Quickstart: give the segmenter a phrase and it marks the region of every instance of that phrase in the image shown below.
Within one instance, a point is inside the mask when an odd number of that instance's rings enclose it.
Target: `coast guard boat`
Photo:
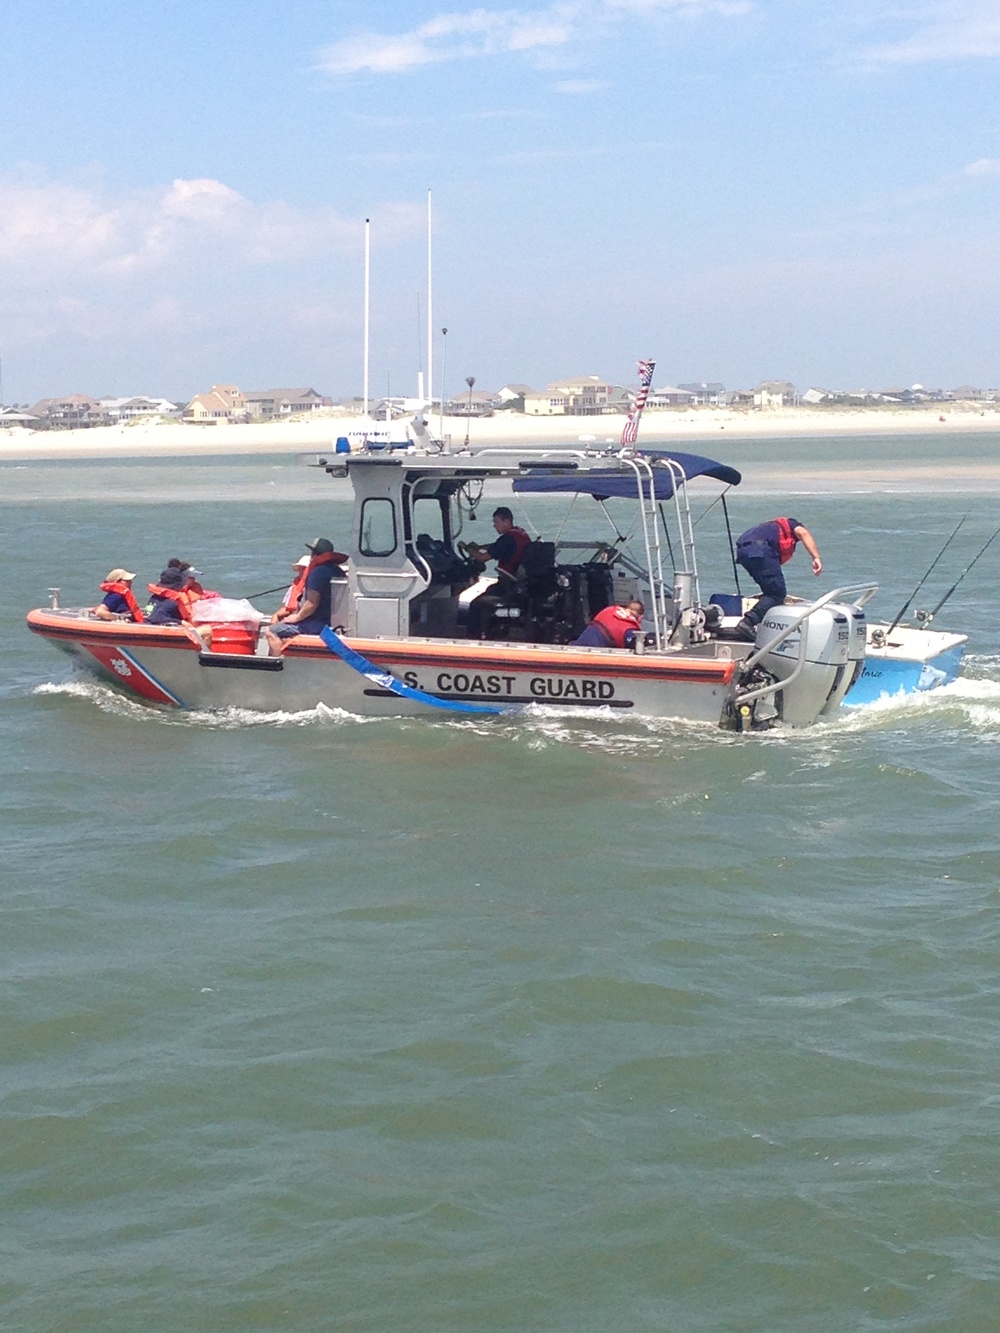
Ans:
[[[812,601],[773,608],[750,644],[719,637],[719,609],[702,600],[687,483],[698,476],[738,485],[741,473],[714,460],[689,454],[588,447],[573,451],[494,450],[451,454],[436,448],[341,453],[312,461],[332,477],[348,478],[354,493],[348,579],[334,584],[330,629],[290,639],[282,657],[269,657],[254,628],[238,646],[230,633],[214,637],[212,651],[191,628],[99,620],[88,611],[54,605],[28,613],[28,627],[105,681],[148,703],[198,709],[304,710],[321,704],[365,715],[419,715],[438,708],[459,713],[505,713],[540,704],[565,710],[602,709],[608,714],[691,720],[739,730],[808,725],[835,713],[864,664],[867,633],[864,605],[878,588],[874,582],[836,588]],[[505,482],[519,495],[590,497],[613,535],[564,536],[566,519],[552,540],[534,540],[524,549],[517,575],[492,588],[484,639],[469,637],[464,610],[484,571],[460,538],[488,483]],[[573,642],[597,611],[641,596],[648,611],[631,649],[574,646]],[[630,521],[619,525],[610,511],[626,500]]]

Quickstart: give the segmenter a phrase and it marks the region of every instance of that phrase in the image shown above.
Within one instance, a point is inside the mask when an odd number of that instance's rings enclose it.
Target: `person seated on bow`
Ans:
[[[286,595],[285,602],[274,615],[265,632],[271,656],[281,656],[290,638],[303,634],[318,635],[322,629],[330,626],[332,599],[331,585],[333,581],[346,579],[347,574],[343,567],[348,557],[335,549],[328,539],[319,538],[305,544],[313,554]]]
[[[211,642],[212,631],[210,625],[193,623],[192,612],[193,604],[201,598],[191,590],[191,585],[196,580],[175,567],[168,567],[162,571],[158,583],[147,584],[152,599],[147,608],[147,623],[151,625],[189,627],[197,633],[207,647]]]
[[[103,582],[98,586],[105,595],[101,603],[92,608],[92,613],[98,618],[104,620],[129,620],[135,623],[143,623],[144,615],[135,598],[132,587],[135,574],[121,567],[116,567],[110,571]]]
[[[626,636],[630,633],[641,633],[644,604],[640,599],[633,599],[623,606],[617,605],[608,606],[596,614],[572,646],[586,646],[610,648],[627,648]]]
[[[493,513],[493,526],[498,535],[495,541],[484,546],[473,543],[460,544],[459,549],[464,549],[472,560],[484,563],[490,559],[497,562],[498,581],[469,604],[467,619],[468,636],[472,638],[485,639],[487,625],[494,612],[512,586],[526,548],[532,542],[529,533],[515,525],[512,512],[507,506],[500,506]]]

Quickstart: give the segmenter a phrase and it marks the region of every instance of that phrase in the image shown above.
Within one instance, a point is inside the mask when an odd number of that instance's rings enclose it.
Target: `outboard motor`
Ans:
[[[854,617],[855,608],[832,603],[815,611],[785,639],[762,657],[761,665],[780,681],[792,677],[799,663],[801,650],[805,659],[802,670],[778,696],[782,721],[791,726],[811,725],[821,714],[835,710],[852,682],[856,658],[851,658],[853,635],[858,632]],[[795,620],[802,608],[793,603],[776,606],[769,610],[758,628],[756,642],[758,649],[764,649]],[[864,613],[860,612],[861,623],[864,627]]]
[[[867,624],[865,612],[861,607],[852,604],[830,603],[827,609],[834,609],[842,613],[847,617],[850,628],[850,634],[847,665],[841,679],[834,687],[823,710],[823,716],[829,716],[836,712],[850,688],[863,671],[867,641]]]

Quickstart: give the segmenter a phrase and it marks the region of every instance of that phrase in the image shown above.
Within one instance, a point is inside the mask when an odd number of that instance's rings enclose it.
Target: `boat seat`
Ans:
[[[530,642],[571,642],[582,626],[582,567],[578,565],[557,566],[555,542],[534,541],[525,548],[516,577],[502,575],[489,593],[490,604],[484,607],[483,623],[488,638],[513,638]]]

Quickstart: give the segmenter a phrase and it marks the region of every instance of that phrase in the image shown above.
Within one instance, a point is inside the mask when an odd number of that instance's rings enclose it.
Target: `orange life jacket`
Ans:
[[[790,560],[795,550],[798,539],[795,536],[790,521],[787,517],[779,517],[774,520],[778,527],[779,539],[779,560],[782,565]]]
[[[178,590],[151,583],[147,587],[151,596],[173,600],[177,603],[182,620],[188,623],[192,623],[192,609],[194,602],[200,599],[199,594],[193,594],[189,588]]]
[[[121,596],[127,605],[134,622],[143,623],[144,615],[135,598],[131,587],[123,582],[116,581],[100,583],[99,587],[103,593],[116,593]]]
[[[628,631],[641,629],[641,620],[625,606],[607,606],[594,617],[592,622],[608,640],[610,646],[620,648],[625,647],[625,636]]]
[[[284,600],[283,605],[290,608],[294,612],[299,608],[308,576],[313,569],[329,563],[341,563],[346,560],[347,556],[339,552],[330,552],[317,556],[312,556],[308,565],[302,568],[286,594]]]
[[[531,543],[531,538],[521,527],[512,526],[505,535],[512,536],[517,544],[515,554],[507,560],[498,561],[498,568],[511,575],[516,575],[526,548]]]

